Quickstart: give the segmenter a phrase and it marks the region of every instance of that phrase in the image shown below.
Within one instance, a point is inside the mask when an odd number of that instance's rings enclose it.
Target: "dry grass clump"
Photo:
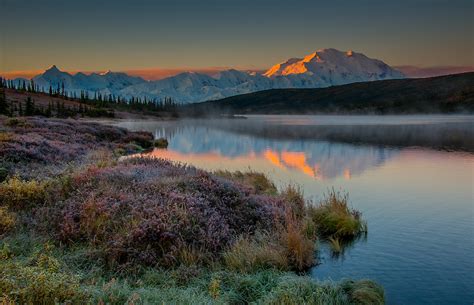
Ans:
[[[348,203],[348,195],[331,190],[316,208],[311,208],[309,212],[313,220],[317,225],[318,233],[322,236],[327,238],[352,239],[367,231],[366,222],[362,220],[360,212],[349,208]]]
[[[269,268],[280,270],[288,270],[303,271],[314,265],[315,241],[308,238],[297,228],[290,224],[289,228],[280,232],[266,233],[259,233],[250,237],[240,237],[223,255],[223,259],[226,266],[231,270],[248,273]]]
[[[281,209],[281,214],[279,214],[282,218],[277,220],[275,227],[270,231],[266,233],[258,233],[254,235],[239,238],[223,255],[226,266],[233,270],[237,270],[241,272],[249,272],[266,268],[274,268],[280,270],[290,270],[303,271],[314,265],[315,259],[315,241],[316,237],[315,226],[310,218],[305,215],[306,211],[302,194],[299,190],[290,186],[278,195],[282,203],[275,208]]]
[[[305,235],[300,219],[292,218],[287,220],[286,227],[281,233],[282,242],[286,250],[289,263],[293,270],[302,271],[307,269],[314,265],[315,259],[315,240]]]
[[[297,186],[293,185],[289,185],[284,189],[282,190],[281,195],[284,199],[286,203],[291,210],[291,212],[296,218],[301,219],[305,215],[306,211],[306,202],[302,190]]]
[[[366,232],[366,224],[361,218],[360,212],[348,208],[348,195],[331,191],[321,203],[315,207],[306,203],[300,190],[291,185],[279,193],[283,204],[277,207],[283,209],[284,219],[278,220],[275,229],[270,233],[241,238],[224,254],[224,260],[229,268],[243,272],[271,267],[282,270],[293,270],[302,271],[314,265],[315,259],[315,239],[320,236],[329,242],[334,254],[338,254],[342,252],[345,246],[349,244],[362,233]]]
[[[280,241],[278,236],[273,236],[268,233],[257,232],[254,236],[241,236],[223,255],[223,259],[225,264],[230,270],[242,272],[246,273],[264,269],[271,268],[282,270],[288,270],[290,262],[289,262],[285,247]]]

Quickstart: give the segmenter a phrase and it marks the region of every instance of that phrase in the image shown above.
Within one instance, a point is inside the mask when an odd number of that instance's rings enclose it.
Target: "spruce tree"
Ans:
[[[25,116],[29,116],[34,115],[34,104],[31,98],[31,97],[28,96],[26,100],[25,109]]]
[[[45,112],[45,116],[47,117],[51,117],[52,113],[52,106],[50,101],[48,104],[48,106]]]
[[[0,114],[3,114],[8,115],[9,113],[8,105],[6,99],[5,92],[5,88],[4,90],[3,85],[0,89]]]
[[[8,109],[8,105],[6,100],[5,91],[5,83],[4,79],[0,77],[0,114],[7,114],[9,113]]]

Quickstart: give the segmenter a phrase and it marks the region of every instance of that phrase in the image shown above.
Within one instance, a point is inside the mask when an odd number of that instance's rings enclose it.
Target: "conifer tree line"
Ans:
[[[75,91],[70,92],[66,91],[64,83],[58,84],[55,86],[49,86],[46,91],[44,87],[37,86],[32,78],[29,82],[25,80],[18,81],[8,80],[0,77],[0,114],[13,115],[17,113],[20,115],[38,115],[64,117],[79,115],[84,116],[100,117],[102,116],[113,117],[113,109],[122,110],[126,111],[131,110],[143,112],[170,112],[176,115],[182,105],[175,102],[170,98],[158,99],[135,97],[126,99],[112,94],[105,95],[96,91],[92,97],[87,90],[81,90],[78,96]],[[40,107],[29,97],[22,103],[8,105],[5,95],[5,88],[15,90],[19,92],[38,93],[46,93],[50,96],[78,102],[79,107],[66,106],[62,103],[57,102],[53,106],[52,102],[46,107]]]

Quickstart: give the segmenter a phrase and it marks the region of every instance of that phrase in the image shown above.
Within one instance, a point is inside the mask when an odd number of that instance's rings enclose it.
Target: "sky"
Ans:
[[[0,0],[0,72],[14,73],[43,70],[54,64],[66,71],[133,71],[137,74],[148,73],[150,79],[155,74],[166,75],[185,70],[212,71],[230,67],[247,70],[264,70],[291,57],[301,57],[322,48],[350,49],[381,60],[393,66],[440,67],[474,67],[474,0],[401,0],[395,1],[373,0],[344,1],[292,0],[128,0],[93,0]]]

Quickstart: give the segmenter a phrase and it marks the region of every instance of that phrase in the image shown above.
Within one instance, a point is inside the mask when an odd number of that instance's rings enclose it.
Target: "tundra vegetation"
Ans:
[[[139,157],[118,158],[154,146],[152,134],[73,120],[0,117],[0,173],[3,181],[0,185],[0,301],[4,304],[70,303],[75,304],[274,304],[384,304],[384,291],[378,284],[368,280],[333,282],[318,282],[303,273],[316,263],[316,239],[321,238],[349,239],[362,233],[366,227],[359,212],[348,209],[346,196],[333,192],[318,206],[305,201],[298,188],[292,186],[280,191],[263,175],[256,173],[210,173],[188,166],[164,160]]]

